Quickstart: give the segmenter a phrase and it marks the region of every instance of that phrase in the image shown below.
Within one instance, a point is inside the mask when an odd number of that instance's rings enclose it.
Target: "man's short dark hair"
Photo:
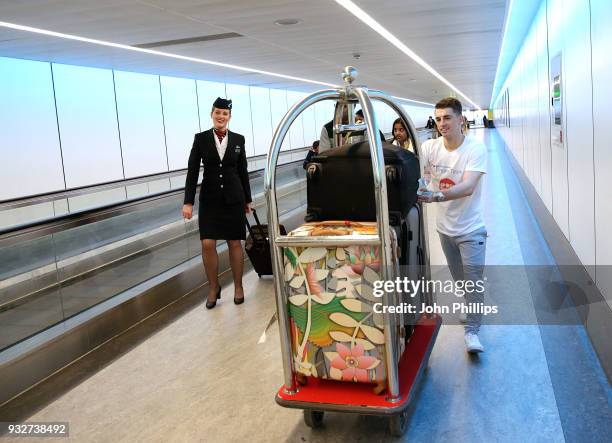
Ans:
[[[454,113],[459,116],[463,115],[462,114],[462,106],[461,102],[457,99],[453,97],[447,97],[437,102],[434,109],[444,109],[449,108],[453,109]]]
[[[319,147],[319,140],[317,140],[313,142],[312,147],[315,149]]]

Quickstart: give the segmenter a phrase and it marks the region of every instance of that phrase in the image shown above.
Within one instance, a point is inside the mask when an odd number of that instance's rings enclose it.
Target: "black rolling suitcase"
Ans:
[[[364,141],[332,149],[320,155],[313,157],[307,168],[307,212],[306,221],[336,220],[375,221],[376,211],[369,141]],[[388,143],[383,143],[383,152],[386,173],[389,215],[391,224],[397,226],[405,219],[417,199],[418,180],[420,176],[419,160],[414,153]]]
[[[253,215],[256,222],[255,226],[250,225],[247,218],[245,217],[246,224],[249,232],[245,245],[245,250],[256,272],[261,279],[261,275],[273,275],[268,230],[268,224],[261,224],[254,208]],[[280,225],[280,230],[282,235],[287,235],[284,226]]]

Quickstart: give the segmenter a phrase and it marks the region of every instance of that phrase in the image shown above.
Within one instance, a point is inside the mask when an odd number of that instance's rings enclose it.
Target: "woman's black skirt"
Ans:
[[[245,240],[245,205],[241,202],[237,204],[228,204],[213,202],[200,202],[199,211],[199,222],[200,239],[235,240]]]

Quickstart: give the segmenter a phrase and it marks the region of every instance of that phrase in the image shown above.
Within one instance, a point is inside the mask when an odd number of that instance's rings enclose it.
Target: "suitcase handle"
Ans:
[[[251,238],[254,238],[253,232],[250,224],[248,220],[248,218],[245,214],[245,218],[244,218],[247,229]]]
[[[261,224],[257,215],[257,213],[255,209],[253,207],[252,211],[253,215],[258,227],[261,227]]]

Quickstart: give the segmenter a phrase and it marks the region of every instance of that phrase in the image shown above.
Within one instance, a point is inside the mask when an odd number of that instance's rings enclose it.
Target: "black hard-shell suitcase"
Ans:
[[[369,142],[363,141],[332,149],[314,157],[307,168],[307,221],[336,220],[370,221],[377,220]],[[392,225],[399,225],[417,199],[418,180],[420,176],[419,160],[412,152],[388,143],[383,143],[383,153],[386,172],[389,215]]]
[[[261,224],[254,208],[253,215],[256,222],[255,226],[250,225],[247,218],[245,217],[246,224],[249,232],[245,244],[245,251],[260,279],[262,275],[273,275],[269,241],[268,224]],[[280,225],[280,230],[282,235],[286,235],[286,231],[283,225]]]
[[[425,262],[423,245],[425,241],[422,228],[421,204],[416,204],[410,210],[407,216],[403,221],[401,227],[402,231],[401,236],[401,240],[400,274],[402,278],[406,277],[410,280],[417,281],[421,279]],[[410,336],[419,317],[419,314],[404,313],[404,320],[406,331],[406,336]],[[425,303],[424,295],[421,291],[413,297],[409,297],[404,294],[402,301],[417,307],[416,308],[417,313],[422,304]]]

